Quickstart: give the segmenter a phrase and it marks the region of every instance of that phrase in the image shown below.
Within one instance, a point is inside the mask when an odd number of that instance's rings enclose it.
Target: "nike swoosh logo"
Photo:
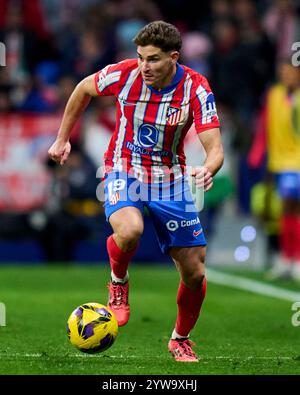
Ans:
[[[126,106],[136,106],[136,103],[134,103],[123,101],[123,105]]]
[[[201,229],[197,231],[196,232],[194,229],[193,234],[196,238],[202,231],[202,229]]]

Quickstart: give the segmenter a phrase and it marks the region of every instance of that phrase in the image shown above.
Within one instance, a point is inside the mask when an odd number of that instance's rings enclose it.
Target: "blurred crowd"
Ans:
[[[147,23],[154,20],[162,19],[176,25],[182,34],[183,42],[180,62],[205,75],[208,79],[215,96],[221,122],[226,160],[219,177],[220,186],[206,198],[209,216],[206,222],[208,230],[214,213],[227,196],[235,195],[238,213],[253,214],[252,193],[253,186],[264,179],[266,170],[263,162],[258,166],[250,166],[248,155],[258,127],[259,115],[269,88],[278,80],[278,63],[292,57],[292,44],[300,40],[300,2],[291,0],[222,0],[200,1],[194,13],[195,1],[188,0],[0,0],[0,41],[6,45],[6,67],[0,67],[0,117],[6,114],[57,114],[61,116],[68,98],[76,85],[82,78],[99,70],[108,64],[117,62],[123,59],[136,57],[136,48],[132,41],[136,33]],[[44,219],[35,216],[26,222],[31,231],[36,232],[47,253],[47,259],[71,259],[72,244],[77,239],[88,237],[98,229],[96,225],[101,208],[96,203],[95,191],[97,184],[95,174],[102,161],[103,155],[114,128],[114,100],[110,98],[95,98],[72,134],[73,152],[65,167],[59,168],[44,158],[44,164],[51,178],[47,204],[40,208],[44,214]],[[193,148],[192,139],[188,139],[186,147],[188,157]],[[0,239],[7,236],[6,226],[1,226]],[[71,241],[64,249],[61,244],[62,239]],[[96,217],[94,222],[85,219]]]

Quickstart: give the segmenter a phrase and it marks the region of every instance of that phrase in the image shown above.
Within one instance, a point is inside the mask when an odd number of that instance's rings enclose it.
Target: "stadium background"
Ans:
[[[20,273],[12,294],[2,289],[0,300],[6,303],[9,308],[10,294],[14,303],[18,303],[17,288],[42,290],[45,277],[49,279],[49,290],[55,291],[55,282],[64,276],[66,283],[57,292],[67,291],[66,298],[72,307],[76,300],[80,303],[90,296],[88,284],[96,286],[97,271],[108,274],[106,239],[111,232],[110,226],[106,224],[103,209],[96,197],[95,191],[99,182],[96,174],[114,127],[114,101],[110,98],[94,99],[73,132],[71,141],[73,149],[67,164],[62,168],[47,159],[47,151],[55,138],[66,101],[78,81],[108,64],[136,56],[132,38],[142,26],[153,20],[162,19],[175,24],[182,33],[183,45],[180,61],[205,75],[209,80],[216,99],[225,151],[225,164],[215,180],[215,186],[205,197],[205,208],[200,215],[208,241],[208,267],[245,269],[244,274],[257,280],[263,279],[262,271],[270,267],[278,252],[278,214],[275,210],[271,225],[261,218],[262,200],[253,186],[265,187],[266,170],[264,165],[254,170],[249,167],[247,157],[256,131],[258,114],[267,90],[276,79],[276,66],[278,59],[292,56],[291,47],[293,42],[300,41],[300,3],[286,0],[245,0],[229,1],[223,0],[201,1],[195,13],[195,1],[187,0],[142,1],[136,0],[0,0],[0,41],[6,45],[6,67],[0,67],[0,273],[3,284],[13,283],[14,273]],[[156,270],[148,276],[165,278],[165,267],[171,261],[160,253],[149,218],[145,216],[145,230],[133,265],[138,272],[146,262]],[[188,164],[198,164],[203,156],[201,146],[196,144],[192,129],[186,144]],[[83,265],[94,263],[79,274],[76,263]],[[82,286],[81,293],[72,298],[70,292]],[[281,284],[297,291],[300,285]],[[24,360],[14,372],[23,372]],[[106,290],[102,290],[101,299],[106,298]],[[143,283],[142,275],[138,274],[136,279]],[[151,321],[146,314],[142,319],[146,322]],[[78,279],[81,275],[85,285],[80,284]],[[61,307],[60,315],[67,314]],[[289,317],[290,306],[284,318]],[[49,273],[45,271],[45,266],[50,267]]]
[[[2,0],[0,7],[0,40],[6,44],[6,67],[0,68],[0,176],[1,180],[0,199],[0,260],[5,262],[91,261],[106,261],[105,238],[112,231],[105,223],[102,207],[96,199],[95,190],[100,180],[95,177],[114,126],[113,98],[94,99],[72,136],[73,153],[65,168],[59,168],[47,161],[47,150],[56,134],[65,104],[76,83],[85,76],[124,58],[137,57],[132,38],[144,24],[156,19],[163,19],[175,24],[183,35],[182,62],[206,75],[215,94],[221,121],[226,160],[213,191],[206,196],[205,209],[201,215],[210,245],[208,263],[225,263],[240,262],[259,264],[266,248],[266,239],[251,210],[251,190],[254,184],[264,180],[264,168],[253,170],[247,165],[247,156],[255,130],[256,117],[267,89],[275,78],[276,59],[292,55],[291,48],[299,33],[299,8],[289,1],[221,1],[201,2],[201,9],[194,14],[192,1],[124,1],[69,0],[64,1],[46,0],[14,1]],[[160,262],[167,259],[159,252],[150,222],[146,229],[136,260]],[[200,157],[197,164],[201,161],[201,147],[195,147],[192,135],[185,146],[188,158]],[[278,35],[277,20],[280,15],[288,14],[285,19],[281,18],[282,33]],[[244,242],[241,232],[246,225],[254,225],[257,232],[256,239],[252,228],[244,229]]]

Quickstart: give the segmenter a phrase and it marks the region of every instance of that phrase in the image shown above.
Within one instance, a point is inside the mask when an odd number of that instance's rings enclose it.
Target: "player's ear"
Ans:
[[[172,51],[170,55],[172,60],[172,63],[175,64],[176,64],[177,60],[178,62],[179,56],[179,52],[177,51]]]

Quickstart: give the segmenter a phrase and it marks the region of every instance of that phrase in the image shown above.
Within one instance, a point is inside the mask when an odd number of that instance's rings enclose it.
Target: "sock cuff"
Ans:
[[[196,294],[200,292],[201,290],[206,289],[206,277],[204,276],[201,287],[202,288],[192,289],[185,285],[185,284],[181,279],[180,282],[179,287],[186,292],[190,294]]]
[[[127,270],[126,273],[126,274],[124,278],[120,278],[115,275],[112,269],[111,274],[111,280],[116,283],[120,283],[122,284],[126,283],[129,279],[129,274]]]
[[[181,339],[185,339],[189,338],[189,334],[185,336],[182,336],[177,333],[176,328],[175,328],[172,333],[171,338],[171,339],[176,340]]]
[[[206,294],[206,278],[204,277],[201,288],[193,289],[188,288],[181,279],[180,282],[177,294],[176,300],[177,304],[180,303],[186,303],[192,300],[204,299],[204,298]]]
[[[121,259],[126,261],[130,261],[130,260],[135,253],[138,247],[139,243],[131,250],[126,252],[119,248],[113,237],[113,235],[110,235],[107,239],[107,248],[109,256],[116,261],[118,261]]]

